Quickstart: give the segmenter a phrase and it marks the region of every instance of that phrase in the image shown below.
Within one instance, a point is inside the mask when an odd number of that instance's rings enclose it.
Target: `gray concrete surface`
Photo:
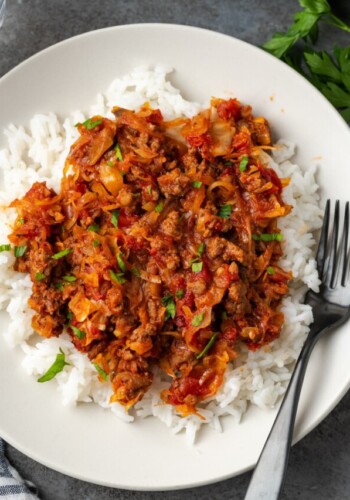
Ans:
[[[287,28],[294,11],[298,8],[297,1],[291,0],[160,0],[7,0],[7,11],[3,27],[0,31],[0,77],[33,54],[63,39],[91,30],[115,25],[144,22],[161,22],[192,25],[207,28],[234,36],[257,45],[263,43],[273,32]],[[292,449],[286,482],[282,496],[282,500],[342,500],[350,498],[350,393],[318,427]],[[58,473],[35,462],[12,447],[8,446],[8,458],[23,476],[36,484],[42,500],[105,500],[109,499],[128,500],[188,500],[192,499],[209,500],[243,499],[250,477],[249,473],[216,484],[194,489],[174,492],[137,492],[118,490],[89,484]],[[330,48],[336,43],[340,45],[350,44],[350,35],[328,27],[321,30],[322,47]],[[350,2],[346,0],[342,2],[331,2],[335,9],[350,21]]]

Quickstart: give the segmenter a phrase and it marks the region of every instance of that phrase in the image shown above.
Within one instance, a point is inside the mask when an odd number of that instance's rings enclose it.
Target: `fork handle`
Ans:
[[[295,420],[302,385],[309,357],[318,338],[317,334],[321,329],[311,325],[310,332],[305,342],[295,366],[294,371],[284,398],[274,423],[258,461],[249,485],[245,498],[245,500],[274,500],[279,498],[287,467]]]

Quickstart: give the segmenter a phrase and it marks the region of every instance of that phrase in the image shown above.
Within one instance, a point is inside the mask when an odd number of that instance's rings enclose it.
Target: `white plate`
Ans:
[[[98,92],[104,91],[111,80],[140,64],[164,63],[174,67],[173,83],[182,90],[186,98],[201,101],[211,96],[227,96],[231,91],[243,102],[252,104],[256,113],[262,114],[270,120],[277,136],[288,138],[299,145],[297,161],[306,166],[316,161],[320,164],[319,182],[322,187],[323,197],[346,199],[349,183],[350,134],[347,126],[330,104],[305,80],[287,66],[260,50],[241,41],[209,31],[182,26],[149,24],[122,26],[84,34],[56,45],[27,60],[0,80],[0,131],[10,122],[25,125],[34,113],[54,111],[62,116],[73,110],[88,108]],[[36,384],[20,368],[21,352],[8,349],[0,336],[0,434],[19,450],[49,467],[84,480],[115,487],[151,490],[184,488],[221,480],[243,472],[254,465],[274,419],[275,411],[266,411],[250,408],[239,426],[229,418],[224,418],[224,432],[220,434],[208,428],[201,432],[195,447],[189,449],[183,435],[175,436],[158,420],[148,419],[130,425],[119,422],[113,415],[96,406],[84,405],[69,409],[62,406],[58,394],[50,384]],[[300,439],[319,423],[333,408],[350,386],[350,333],[347,325],[317,345],[308,369],[299,409],[295,438]],[[2,136],[0,146],[5,144]]]

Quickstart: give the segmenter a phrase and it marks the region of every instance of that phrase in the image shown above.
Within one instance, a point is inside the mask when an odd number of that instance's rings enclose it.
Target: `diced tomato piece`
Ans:
[[[187,142],[193,147],[201,147],[205,145],[210,145],[212,141],[210,134],[206,133],[207,134],[197,135],[191,135],[191,134],[186,137]]]
[[[237,121],[241,116],[241,106],[238,100],[236,99],[229,99],[226,101],[224,101],[217,105],[217,111],[220,118],[224,120],[228,120],[232,118]]]
[[[155,110],[152,110],[152,112],[147,118],[146,116],[146,121],[153,124],[158,125],[162,124],[163,118],[161,111],[158,109]]]
[[[233,148],[233,149],[241,154],[247,154],[250,152],[251,146],[251,138],[249,134],[249,133],[242,131],[243,132],[239,132],[234,136],[232,144]]]
[[[132,214],[126,214],[124,210],[122,209],[121,208],[118,220],[118,226],[120,229],[127,228],[133,225],[139,218],[139,216]]]

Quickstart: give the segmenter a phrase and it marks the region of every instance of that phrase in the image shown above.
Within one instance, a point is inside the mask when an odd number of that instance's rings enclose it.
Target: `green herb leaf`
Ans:
[[[131,271],[135,276],[140,277],[141,275],[139,270],[135,267],[134,266],[131,270]]]
[[[73,317],[73,315],[72,311],[68,311],[67,315],[66,316],[68,325],[70,323]]]
[[[281,58],[298,39],[300,37],[297,35],[288,35],[284,33],[278,32],[273,35],[273,36],[270,40],[263,44],[263,48],[269,52],[277,58]]]
[[[53,259],[57,260],[62,258],[69,254],[72,250],[68,248],[67,248],[53,255],[52,258]]]
[[[275,270],[274,267],[270,266],[266,268],[266,270],[269,275],[273,275],[275,274]]]
[[[230,205],[224,205],[220,207],[219,212],[219,216],[223,218],[228,219],[230,216],[232,212],[232,206]]]
[[[27,246],[25,245],[23,246],[15,246],[14,249],[14,253],[15,257],[22,257],[25,253],[27,249]]]
[[[74,276],[70,275],[67,275],[63,276],[63,279],[68,282],[74,282],[78,279]]]
[[[126,267],[125,263],[123,259],[123,254],[121,253],[120,252],[117,256],[117,261],[119,266],[121,270],[121,271],[125,272],[126,271]]]
[[[112,161],[108,161],[107,164],[107,166],[112,167],[114,167],[114,163]]]
[[[24,222],[24,218],[19,218],[18,221],[21,225],[23,225],[25,221]]]
[[[123,157],[119,144],[117,143],[114,149],[115,151],[116,157],[118,160],[119,161],[123,161]]]
[[[317,75],[320,75],[328,77],[334,80],[335,82],[340,83],[342,82],[342,77],[341,73],[328,53],[324,51],[319,53],[309,51],[311,52],[305,52],[304,55],[307,64],[311,72]]]
[[[120,211],[118,210],[114,210],[112,213],[111,219],[111,223],[117,228],[118,228],[118,222]]]
[[[101,244],[99,240],[95,239],[94,241],[93,239],[93,247],[95,248]]]
[[[110,275],[112,280],[119,284],[123,284],[127,281],[126,280],[123,273],[116,273],[112,270],[110,270]]]
[[[166,306],[166,310],[165,319],[166,320],[170,318],[174,319],[176,314],[176,305],[172,295],[168,295],[162,298],[162,304]]]
[[[200,314],[194,316],[194,317],[191,324],[196,327],[200,325],[202,322],[204,318],[204,313],[200,313]]]
[[[243,156],[243,157],[240,162],[239,167],[240,172],[244,172],[245,171],[248,164],[249,159],[248,156]]]
[[[176,293],[176,297],[180,299],[182,299],[184,295],[184,291],[183,289],[179,289]]]
[[[202,181],[193,181],[192,183],[193,187],[197,188],[198,190],[202,185]]]
[[[207,353],[211,348],[215,342],[218,335],[216,332],[215,334],[213,334],[209,341],[204,348],[196,357],[196,359],[200,359],[206,355]]]
[[[329,13],[331,10],[330,6],[327,0],[299,0],[299,2],[300,6],[307,10],[308,12],[318,14],[322,14]]]
[[[83,125],[86,129],[90,130],[101,124],[102,124],[102,119],[101,119],[94,121],[93,122],[91,118],[80,124]]]
[[[205,243],[202,242],[199,246],[197,252],[199,256],[202,256],[203,253],[205,248]]]
[[[54,287],[62,292],[63,290],[63,288],[64,284],[60,282],[58,282],[54,284]]]
[[[197,273],[202,271],[203,263],[202,261],[198,262],[193,262],[192,264],[192,268],[191,266],[192,272],[193,272]]]
[[[162,212],[163,208],[163,203],[161,202],[155,207],[155,211],[158,213]]]
[[[72,329],[74,334],[79,340],[83,339],[86,335],[86,333],[78,328],[74,326],[71,326],[71,330]]]
[[[11,249],[11,245],[9,244],[1,244],[0,247],[0,252],[6,251],[10,251]]]
[[[87,230],[93,232],[99,232],[100,230],[100,226],[97,224],[92,224],[88,226]]]
[[[233,166],[233,163],[231,161],[227,161],[223,163],[225,164],[223,165],[228,166]]]
[[[259,235],[253,233],[252,237],[255,241],[259,241],[260,240],[265,242],[278,241],[282,241],[283,239],[283,235],[280,233],[263,233]]]
[[[226,311],[223,311],[221,315],[221,319],[224,320],[225,320],[229,317],[228,316]]]
[[[49,381],[52,379],[59,373],[63,370],[66,365],[70,365],[65,360],[65,354],[62,350],[60,347],[60,351],[59,355],[58,353],[54,362],[44,375],[41,376],[37,381],[37,382],[41,383]]]
[[[146,191],[151,197],[152,192],[152,188],[150,185],[146,187]]]
[[[326,0],[299,0],[299,4],[305,9],[294,14],[294,21],[286,33],[276,33],[263,47],[277,57],[282,59],[306,78],[323,93],[326,98],[334,105],[346,120],[350,122],[350,45],[343,48],[335,47],[333,51],[334,57],[326,51],[317,52],[312,49],[309,44],[315,44],[318,36],[318,26],[321,21],[350,33],[350,26],[344,22],[333,13],[329,4]],[[297,41],[299,45],[290,50]]]
[[[44,277],[46,277],[44,273],[40,272],[36,272],[35,278],[36,276],[36,281],[40,281],[44,279],[46,278]]]
[[[93,364],[98,373],[102,378],[105,381],[107,381],[108,377],[108,375],[98,364],[94,362]]]

